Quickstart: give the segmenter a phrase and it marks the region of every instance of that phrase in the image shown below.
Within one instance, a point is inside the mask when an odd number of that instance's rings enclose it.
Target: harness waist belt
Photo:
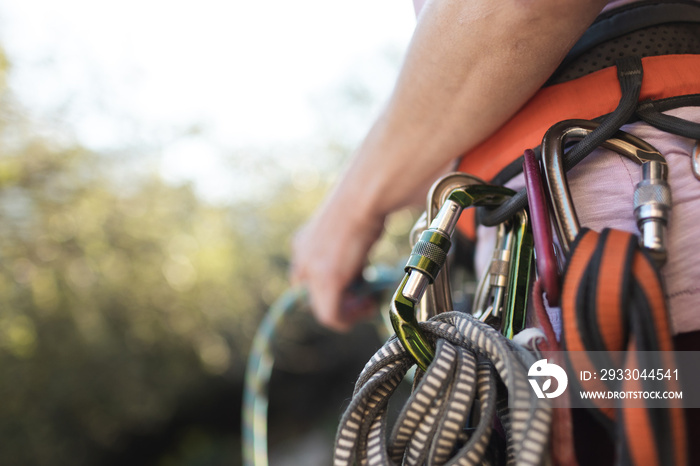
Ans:
[[[490,181],[505,167],[521,156],[525,149],[539,146],[544,134],[554,124],[567,118],[594,119],[612,112],[618,106],[621,96],[616,67],[609,67],[574,80],[543,88],[529,100],[521,110],[496,132],[474,149],[463,156],[458,166],[458,170]],[[658,100],[684,95],[700,94],[700,55],[665,55],[643,58],[644,76],[639,101]],[[460,219],[458,225],[461,232],[471,239],[475,239],[474,211],[467,211]]]

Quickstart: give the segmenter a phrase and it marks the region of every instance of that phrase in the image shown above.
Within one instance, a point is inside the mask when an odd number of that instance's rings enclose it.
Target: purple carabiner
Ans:
[[[523,170],[529,206],[535,248],[537,273],[547,297],[548,304],[553,307],[559,305],[560,292],[558,263],[555,255],[553,237],[549,214],[548,206],[545,195],[539,163],[536,158],[534,151],[527,149],[524,153]]]

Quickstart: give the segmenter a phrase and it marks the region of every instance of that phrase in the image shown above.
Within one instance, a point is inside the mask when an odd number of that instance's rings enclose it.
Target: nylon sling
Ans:
[[[662,356],[656,367],[671,367],[673,346],[670,324],[660,277],[649,256],[639,248],[636,236],[630,233],[607,229],[600,233],[584,228],[574,243],[565,272],[562,294],[562,348],[569,352],[577,352],[575,358],[567,357],[568,370],[572,373],[604,367],[620,367],[631,370],[640,368],[639,351],[656,352]],[[613,438],[617,446],[617,464],[646,465],[687,465],[687,447],[684,414],[677,400],[665,400],[667,410],[638,407],[639,401],[620,400],[614,409],[601,406],[602,401],[590,400],[597,419]],[[635,391],[645,390],[645,380],[623,380],[621,386],[614,386],[613,382],[594,380],[585,383],[584,389],[603,390],[613,389]],[[624,361],[602,360],[585,356],[584,351],[605,352],[626,351]],[[671,391],[678,388],[672,379],[665,383],[667,390]]]
[[[416,362],[396,337],[392,337],[368,362],[357,381],[352,401],[341,418],[336,439],[334,466],[343,466],[355,464],[384,465],[402,464],[455,465],[513,464],[524,465],[540,465],[546,454],[552,412],[549,400],[537,398],[527,382],[529,367],[536,361],[533,355],[503,337],[497,330],[466,313],[447,311],[420,325],[429,339],[436,341],[435,359],[423,376],[418,372],[413,393],[400,414],[391,433],[387,435],[387,406],[389,399],[408,370]],[[504,448],[488,448],[500,439],[502,433],[505,437],[505,458],[497,455]],[[496,432],[496,417],[504,431]]]

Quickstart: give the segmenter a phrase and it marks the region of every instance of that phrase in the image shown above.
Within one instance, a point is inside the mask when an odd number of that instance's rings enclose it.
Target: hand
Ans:
[[[347,206],[336,196],[332,196],[322,209],[303,227],[298,231],[293,241],[292,254],[291,281],[293,285],[305,286],[309,293],[312,311],[319,323],[335,331],[344,332],[350,330],[354,324],[371,316],[377,306],[371,298],[357,296],[347,291],[351,283],[359,278],[366,262],[369,251],[383,231],[384,217],[361,213],[351,205]]]

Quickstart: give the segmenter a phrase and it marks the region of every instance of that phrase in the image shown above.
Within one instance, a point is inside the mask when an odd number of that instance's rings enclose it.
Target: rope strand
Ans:
[[[489,447],[496,432],[493,428],[497,412],[505,429],[509,464],[540,465],[546,456],[552,412],[549,400],[536,398],[527,381],[527,370],[536,361],[531,354],[506,339],[493,328],[464,313],[451,312],[441,314],[419,325],[429,338],[436,343],[436,355],[400,414],[387,440],[385,411],[389,399],[408,369],[415,362],[394,336],[371,359],[360,375],[353,398],[341,419],[336,439],[334,466],[356,464],[386,464],[471,465],[492,464],[493,454]],[[505,390],[496,390],[500,380]]]

